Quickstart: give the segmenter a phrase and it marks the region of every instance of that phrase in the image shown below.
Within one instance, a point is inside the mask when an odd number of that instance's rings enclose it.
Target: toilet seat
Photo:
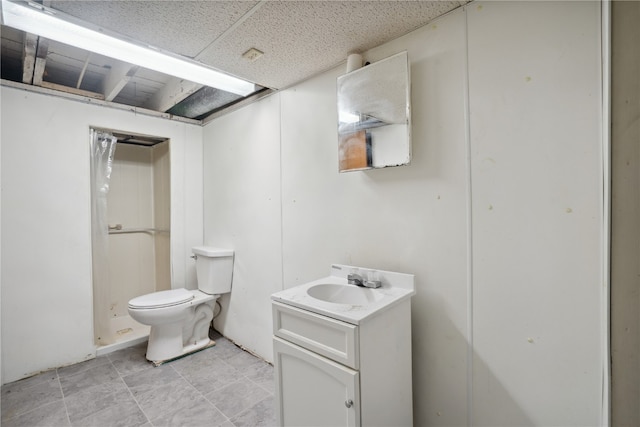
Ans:
[[[182,288],[151,293],[134,298],[130,300],[128,306],[132,309],[154,309],[175,306],[189,301],[194,298],[194,294],[186,289]]]

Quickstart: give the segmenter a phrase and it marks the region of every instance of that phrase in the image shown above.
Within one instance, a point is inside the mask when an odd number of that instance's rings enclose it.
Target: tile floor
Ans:
[[[119,426],[128,427],[193,426],[254,427],[275,425],[273,402],[274,383],[272,366],[237,347],[226,338],[215,335],[215,346],[156,368],[144,359],[146,343],[111,353],[92,360],[46,372],[32,377],[2,386],[1,397],[1,427],[24,426],[45,426],[49,427],[68,426],[96,427]]]

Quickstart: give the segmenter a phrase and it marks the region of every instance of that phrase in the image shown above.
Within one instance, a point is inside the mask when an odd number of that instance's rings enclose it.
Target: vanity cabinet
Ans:
[[[280,426],[412,426],[411,340],[410,299],[406,299],[354,324],[278,302],[273,300],[274,359],[276,378],[276,412]]]
[[[355,371],[293,344],[274,337],[274,350],[279,368],[278,391],[279,401],[286,405],[281,406],[279,425],[296,426],[306,426],[310,425],[325,426],[360,426],[360,414],[356,409],[359,405],[359,372]]]

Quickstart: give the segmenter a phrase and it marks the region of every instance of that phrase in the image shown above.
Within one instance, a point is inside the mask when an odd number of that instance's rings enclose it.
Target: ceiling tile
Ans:
[[[362,52],[414,30],[440,15],[461,5],[458,1],[278,1],[268,1],[232,33],[202,55],[201,60],[224,71],[268,87],[281,89],[332,67],[346,60],[347,54],[353,51]],[[254,62],[242,58],[242,54],[253,46],[265,54]]]
[[[255,5],[257,1],[184,1],[132,0],[122,1],[86,0],[51,1],[51,7],[104,28],[156,47],[189,57],[194,58]]]

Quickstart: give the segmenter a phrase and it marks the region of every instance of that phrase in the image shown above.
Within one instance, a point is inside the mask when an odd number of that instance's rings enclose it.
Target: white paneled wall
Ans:
[[[271,359],[271,308],[268,302],[270,294],[282,289],[280,175],[280,152],[279,95],[275,95],[217,120],[216,125],[205,127],[204,161],[207,165],[204,176],[205,193],[204,204],[207,215],[204,240],[206,245],[233,249],[235,253],[232,290],[230,295],[225,295],[220,299],[223,310],[214,322],[227,336],[241,343],[249,349]]]
[[[271,361],[271,350],[265,334],[270,334],[269,293],[326,275],[330,264],[334,262],[415,273],[417,290],[412,306],[415,425],[597,425],[601,421],[603,349],[601,268],[602,224],[600,20],[598,2],[474,2],[408,35],[365,53],[366,59],[374,61],[407,49],[411,63],[413,123],[413,160],[407,167],[338,174],[335,83],[342,66],[210,123],[205,127],[205,242],[238,247],[232,299],[222,300],[227,314],[217,320],[218,329]]]
[[[599,16],[599,2],[553,2],[542,5],[524,2],[486,3],[469,6],[469,84],[473,203],[473,348],[474,422],[480,425],[510,424],[557,425],[596,425],[601,411],[602,356],[602,205],[601,77]]]
[[[90,202],[89,129],[93,127],[164,136],[170,139],[171,176],[172,286],[195,286],[195,269],[190,256],[190,247],[202,244],[202,127],[20,90],[2,86],[0,90],[2,157],[2,220],[1,301],[2,379],[6,384],[37,372],[94,357],[91,266],[91,221]],[[27,117],[39,117],[32,122]]]
[[[467,263],[466,252],[467,190],[465,129],[464,90],[464,14],[457,12],[421,29],[410,35],[366,53],[366,60],[375,61],[407,49],[411,64],[412,85],[413,155],[411,166],[338,174],[335,77],[345,72],[343,67],[282,93],[282,140],[283,242],[284,288],[327,275],[329,264],[336,262],[415,274],[418,292],[413,302],[414,341],[414,377],[429,380],[414,382],[416,396],[431,396],[414,402],[416,426],[445,422],[459,426],[466,422],[465,401],[466,391]]]

